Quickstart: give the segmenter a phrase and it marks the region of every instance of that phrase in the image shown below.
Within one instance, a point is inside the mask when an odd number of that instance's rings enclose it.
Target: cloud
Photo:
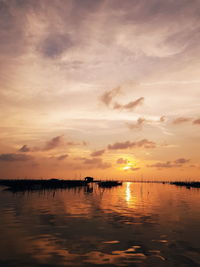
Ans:
[[[160,169],[163,168],[169,168],[180,167],[189,162],[190,160],[191,159],[180,158],[173,161],[159,162],[158,162],[154,164],[150,165],[147,165],[147,167],[151,167]]]
[[[46,142],[43,146],[39,147],[40,146],[30,147],[26,145],[24,145],[17,151],[22,152],[29,152],[46,151],[55,149],[59,147],[69,146],[86,145],[86,143],[84,142],[78,143],[80,142],[66,141],[64,140],[64,136],[62,135],[54,137],[53,138]]]
[[[134,123],[127,122],[126,124],[127,126],[130,130],[137,129],[142,129],[143,126],[147,123],[156,124],[160,123],[165,122],[166,118],[165,116],[162,116],[158,119],[160,120],[152,120],[148,119],[148,120],[144,118],[141,117],[137,119],[138,120]]]
[[[133,167],[131,168],[130,169],[130,170],[135,171],[141,170],[140,169],[140,167]]]
[[[140,105],[142,105],[144,101],[144,97],[141,97],[139,98],[134,101],[132,101],[128,103],[123,105],[118,103],[115,103],[113,107],[115,109],[120,109],[124,110],[123,109],[127,110],[131,110],[135,108]]]
[[[105,149],[103,149],[101,150],[95,151],[92,153],[91,154],[92,157],[97,157],[103,155],[105,153]]]
[[[67,50],[73,46],[73,43],[69,35],[68,34],[64,34],[54,33],[56,34],[51,34],[45,38],[40,45],[40,46],[38,49],[38,50],[44,57],[51,58],[55,58],[60,56]]]
[[[194,119],[193,124],[200,125],[200,118],[195,120]]]
[[[50,141],[48,141],[43,149],[44,150],[51,150],[56,148],[64,144],[63,137],[64,136],[55,136],[57,137],[53,137]]]
[[[179,124],[185,123],[191,121],[191,118],[187,117],[179,117],[175,119],[174,119],[172,123],[176,125]]]
[[[149,149],[150,148],[154,148],[156,147],[156,143],[152,141],[146,139],[142,139],[142,140],[134,142],[127,141],[123,142],[117,142],[112,145],[108,145],[107,149],[108,148],[110,150],[126,149],[131,148],[139,148],[141,147]]]
[[[22,152],[30,152],[31,151],[31,147],[30,149],[27,145],[24,145],[17,151]]]
[[[142,128],[142,127],[145,123],[146,122],[148,121],[144,118],[138,118],[136,123],[126,123],[128,127],[128,128],[132,130],[133,129],[137,129],[138,127],[138,129]]]
[[[147,165],[147,167],[160,168],[168,168],[177,167],[177,165],[172,163],[169,161],[163,163],[161,162],[159,162],[151,165]]]
[[[93,168],[106,169],[111,167],[113,165],[109,164],[111,163],[103,162],[101,158],[83,158],[80,160],[83,160],[83,164],[88,165],[89,168]]]
[[[128,160],[126,159],[121,158],[117,159],[116,163],[119,164],[127,164],[128,162]]]
[[[58,155],[57,160],[59,160],[61,161],[67,158],[68,156],[68,154],[64,154],[59,156]]]
[[[174,162],[174,163],[179,164],[184,164],[189,162],[190,160],[191,159],[180,158],[178,160],[177,158]]]
[[[103,103],[107,106],[109,106],[113,99],[115,97],[121,93],[121,88],[119,85],[118,87],[111,89],[113,90],[107,91],[100,97],[102,98],[100,98]]]
[[[9,153],[5,154],[0,154],[0,161],[14,162],[17,161],[27,161],[33,159],[33,157],[28,155],[13,153]]]
[[[161,116],[159,120],[161,122],[165,122],[166,118],[165,116]]]

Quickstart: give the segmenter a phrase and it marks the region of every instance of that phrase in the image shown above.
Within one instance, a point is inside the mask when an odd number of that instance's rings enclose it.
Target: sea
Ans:
[[[169,266],[200,266],[200,190],[161,183],[143,183],[125,182],[120,186],[109,188],[101,188],[95,183],[83,187],[60,190],[12,192],[0,186],[0,267],[15,266],[24,267],[77,266],[151,266],[156,267]]]

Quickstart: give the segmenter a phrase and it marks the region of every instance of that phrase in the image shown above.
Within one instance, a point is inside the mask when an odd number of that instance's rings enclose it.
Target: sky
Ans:
[[[48,178],[81,179],[87,175],[100,179],[195,180],[200,179],[200,47],[200,0],[48,0],[0,0],[0,178]]]

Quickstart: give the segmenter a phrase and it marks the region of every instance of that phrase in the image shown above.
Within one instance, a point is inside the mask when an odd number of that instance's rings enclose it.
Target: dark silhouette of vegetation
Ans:
[[[23,179],[18,179],[16,180],[0,180],[0,186],[4,186],[8,187],[8,190],[17,192],[18,191],[25,191],[44,190],[49,190],[72,188],[85,186],[89,185],[87,181],[79,180],[70,180],[50,179],[46,180],[38,179],[33,180]]]
[[[194,188],[200,188],[200,182],[186,182],[174,181],[176,182],[171,182],[169,183],[177,186],[181,186],[189,188],[187,189]]]
[[[9,179],[4,179],[0,180],[0,186],[7,186],[6,190],[8,190],[14,192],[36,191],[49,190],[65,189],[76,188],[85,187],[87,192],[88,191],[92,191],[92,189],[88,187],[90,183],[98,183],[99,187],[110,188],[116,186],[122,185],[122,182],[114,181],[96,181],[91,177],[87,177],[83,179],[85,180],[64,180],[52,178],[53,179],[13,179],[15,180]]]

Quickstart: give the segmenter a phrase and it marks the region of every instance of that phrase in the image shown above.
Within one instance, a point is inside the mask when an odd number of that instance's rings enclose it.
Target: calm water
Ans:
[[[94,186],[93,191],[84,189],[49,192],[20,193],[16,194],[0,189],[0,266],[131,266],[200,266],[200,190],[194,189],[179,188],[172,185],[136,183],[124,183],[121,187],[101,190]]]

